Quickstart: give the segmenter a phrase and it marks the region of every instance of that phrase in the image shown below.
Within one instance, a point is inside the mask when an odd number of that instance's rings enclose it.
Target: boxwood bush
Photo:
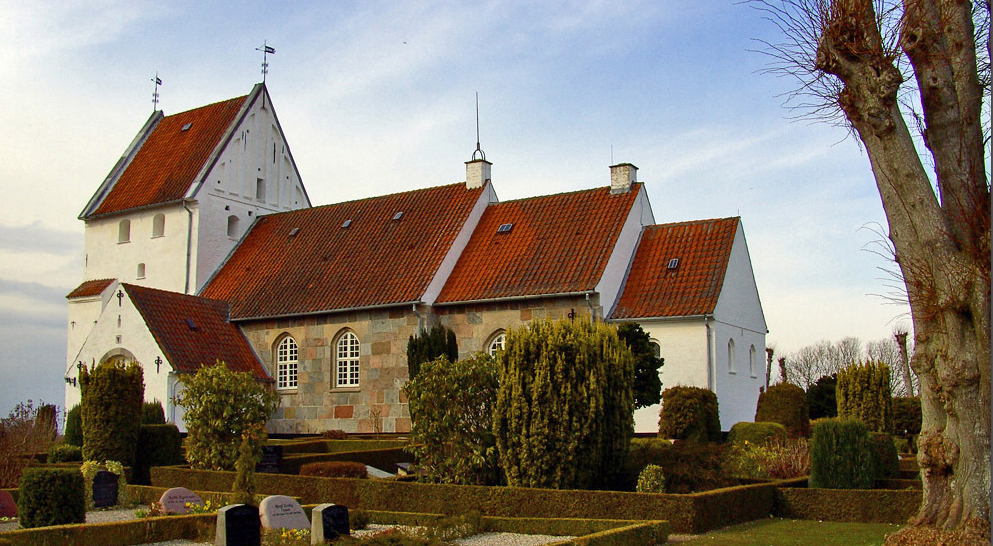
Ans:
[[[728,437],[728,442],[742,444],[746,442],[750,444],[766,444],[778,441],[785,441],[787,436],[787,429],[781,424],[773,422],[740,422],[731,427]]]
[[[29,467],[23,473],[19,484],[18,505],[18,516],[21,527],[28,528],[77,523],[83,523],[85,519],[85,489],[83,475],[76,469]]]

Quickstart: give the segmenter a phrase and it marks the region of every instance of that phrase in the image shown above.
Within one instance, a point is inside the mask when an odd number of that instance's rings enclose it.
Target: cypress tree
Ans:
[[[868,362],[863,364],[853,364],[838,373],[836,396],[838,417],[842,419],[855,419],[863,422],[870,431],[890,433],[893,431],[893,410],[890,383],[890,369],[885,363]]]
[[[413,379],[419,371],[421,364],[432,361],[442,356],[447,357],[450,363],[458,360],[458,346],[455,333],[441,325],[436,325],[428,332],[421,331],[418,336],[410,336],[407,348],[408,378]]]
[[[133,466],[141,420],[144,391],[143,372],[141,365],[134,361],[115,360],[102,363],[89,370],[84,367],[80,372],[83,439],[83,458],[88,461],[117,461],[126,466]]]

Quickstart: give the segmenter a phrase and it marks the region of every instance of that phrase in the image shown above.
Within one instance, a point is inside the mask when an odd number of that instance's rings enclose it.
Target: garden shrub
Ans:
[[[807,439],[802,437],[788,439],[781,443],[772,444],[772,456],[768,462],[769,477],[773,479],[792,479],[810,475],[811,461],[809,443]]]
[[[787,436],[787,429],[782,424],[774,422],[739,422],[732,426],[727,438],[728,442],[733,443],[766,444],[785,441]]]
[[[21,476],[22,470],[35,459],[35,454],[45,452],[53,442],[53,436],[50,429],[46,426],[34,426],[37,419],[38,409],[34,407],[32,400],[17,404],[6,418],[0,419],[0,488],[15,488]]]
[[[873,466],[873,475],[875,479],[896,479],[900,477],[899,455],[895,443],[890,435],[883,433],[878,433],[872,432],[869,437]]]
[[[684,442],[678,442],[671,444],[663,444],[654,463],[662,467],[666,480],[666,493],[688,493],[704,491],[732,485],[732,481],[727,478],[722,467],[724,446],[716,443]]]
[[[158,424],[156,425],[141,425],[139,432],[133,475],[134,484],[150,484],[150,467],[157,466],[179,464],[183,462],[182,449],[182,436],[175,424]]]
[[[194,469],[234,470],[243,434],[253,426],[264,426],[278,405],[279,395],[247,373],[231,371],[222,361],[215,365],[201,367],[196,374],[179,376],[185,387],[176,397],[178,404],[186,408],[184,419],[188,429],[186,458]],[[264,438],[252,445],[253,452],[260,456]]]
[[[410,433],[411,445],[406,450],[416,457],[418,468],[426,471],[429,479],[437,482],[476,485],[498,484],[500,480],[496,443],[493,431],[493,412],[499,384],[498,369],[494,360],[484,353],[478,353],[463,361],[451,362],[444,356],[423,365],[419,373],[403,387],[403,391],[408,398],[412,424]]]
[[[730,444],[724,455],[724,470],[727,475],[738,478],[761,479],[790,479],[809,475],[810,461],[807,439],[801,437],[788,439],[783,438],[767,443],[737,442]]]
[[[261,453],[254,448],[255,445],[264,444],[266,436],[264,425],[252,425],[243,433],[238,458],[235,464],[236,475],[232,485],[232,494],[229,501],[233,504],[243,504],[257,506],[255,499],[256,483],[255,468],[261,457]]]
[[[624,491],[635,491],[640,473],[648,464],[657,464],[663,459],[662,450],[672,442],[658,438],[632,438],[631,443],[622,478],[614,485],[613,489]]]
[[[133,466],[140,425],[141,407],[144,394],[143,371],[141,365],[134,361],[111,360],[100,364],[90,369],[80,368],[79,378],[82,394],[83,452],[84,460],[91,461],[116,460],[127,466]]]
[[[342,430],[337,429],[333,429],[322,432],[322,437],[327,440],[344,440],[348,438],[348,434]]]
[[[920,433],[922,422],[922,410],[920,397],[896,397],[892,398],[894,433],[898,436],[907,438]]]
[[[312,476],[342,478],[353,478],[364,479],[368,477],[366,465],[362,463],[350,461],[325,461],[321,462],[309,463],[301,466],[299,475],[304,476]]]
[[[807,398],[810,420],[837,417],[837,411],[836,393],[837,381],[837,373],[820,377],[814,384],[810,385],[807,391]]]
[[[665,477],[664,472],[661,466],[651,464],[644,467],[639,476],[636,487],[636,492],[647,493],[665,493]]]
[[[858,420],[836,419],[821,419],[814,423],[810,444],[811,458],[810,487],[815,488],[842,489],[870,489],[874,484],[874,471],[868,432],[865,425]]]
[[[663,438],[704,442],[718,442],[722,438],[719,416],[718,402],[715,394],[708,389],[698,387],[676,386],[665,390],[662,395],[663,401],[660,413],[659,436]]]
[[[428,332],[422,331],[416,336],[410,336],[407,349],[408,379],[414,379],[418,374],[422,364],[435,360],[440,357],[445,356],[451,362],[458,361],[458,347],[455,333],[441,325],[436,325]]]
[[[890,385],[890,369],[885,363],[868,362],[861,364],[853,364],[838,373],[837,395],[838,417],[844,419],[856,419],[864,423],[868,430],[888,433],[893,431],[893,409]]]
[[[83,443],[82,418],[82,405],[76,404],[66,413],[66,421],[63,441],[67,444],[82,447]]]
[[[28,528],[84,522],[86,508],[84,478],[78,470],[72,469],[33,467],[25,469],[19,483],[18,508],[18,519],[21,527]]]
[[[801,387],[788,383],[780,383],[771,386],[759,395],[755,417],[755,422],[776,422],[786,427],[789,437],[809,437],[810,429],[807,396]]]
[[[638,323],[630,322],[625,322],[618,325],[617,329],[618,337],[628,345],[634,357],[634,387],[635,409],[651,406],[661,402],[661,391],[662,385],[659,370],[664,364],[664,360],[656,355],[649,336]]]
[[[143,402],[142,406],[141,425],[161,425],[166,423],[165,414],[161,401],[155,400],[152,402]]]
[[[57,417],[58,411],[55,405],[49,404],[41,404],[38,408],[34,421],[34,427],[37,431],[39,435],[49,441],[54,441],[57,434]]]
[[[53,445],[48,449],[46,462],[50,464],[70,462],[82,461],[82,450],[80,446],[63,443]]]
[[[551,322],[539,320],[507,332],[505,349],[497,354],[500,371],[499,386],[494,414],[494,429],[501,462],[509,485],[527,487],[582,488],[615,483],[621,477],[633,432],[633,357],[629,348],[619,339],[614,326],[599,322],[593,324],[584,320]]]

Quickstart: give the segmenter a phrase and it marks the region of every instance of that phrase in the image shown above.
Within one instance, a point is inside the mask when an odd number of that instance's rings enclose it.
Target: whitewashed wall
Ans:
[[[664,364],[660,371],[663,390],[675,386],[692,386],[704,388],[710,388],[707,364],[707,332],[703,317],[688,319],[643,321],[639,323],[651,339],[659,344]],[[635,432],[658,432],[658,424],[660,405],[654,405],[635,411]]]

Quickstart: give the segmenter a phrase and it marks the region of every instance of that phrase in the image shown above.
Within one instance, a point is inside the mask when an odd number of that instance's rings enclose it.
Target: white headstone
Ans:
[[[203,505],[202,499],[195,493],[183,487],[174,487],[164,492],[159,501],[165,514],[179,514],[184,515],[189,513],[190,509],[186,506],[187,503]]]
[[[311,525],[304,511],[297,501],[290,497],[282,495],[275,495],[264,498],[259,507],[262,527],[272,529],[279,529],[283,528],[294,529],[309,529]]]

